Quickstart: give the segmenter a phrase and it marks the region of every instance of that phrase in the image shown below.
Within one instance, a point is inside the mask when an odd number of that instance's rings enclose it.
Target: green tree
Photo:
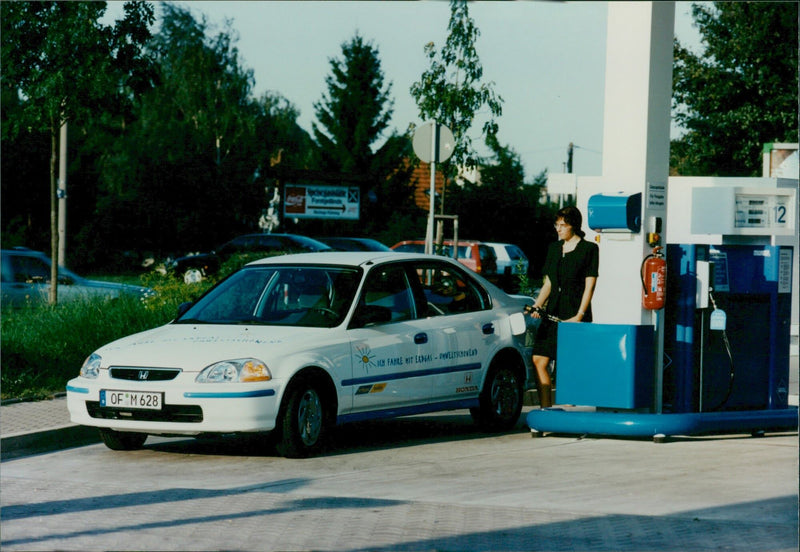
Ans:
[[[51,281],[57,281],[58,235],[58,204],[56,174],[58,135],[62,125],[77,118],[84,117],[99,105],[104,104],[110,96],[129,94],[138,81],[130,77],[147,62],[140,56],[141,46],[149,37],[149,26],[153,21],[152,5],[144,2],[129,2],[124,5],[125,18],[112,26],[100,24],[100,19],[106,11],[106,2],[5,2],[0,4],[2,47],[0,57],[2,61],[3,89],[15,89],[23,104],[17,120],[9,121],[11,135],[27,132],[47,132],[50,139],[50,185],[51,255],[53,262]],[[50,303],[57,303],[57,286],[53,285],[50,292]]]
[[[393,211],[410,202],[411,193],[408,185],[410,170],[403,162],[410,153],[410,139],[406,136],[399,136],[396,131],[388,132],[393,110],[393,102],[391,98],[391,84],[385,81],[377,48],[357,34],[349,42],[342,44],[342,57],[330,59],[331,74],[326,77],[327,92],[314,105],[317,122],[312,124],[314,139],[316,143],[319,168],[332,174],[341,174],[341,181],[359,185],[360,191],[361,231],[369,233],[383,226]]]
[[[467,0],[450,0],[451,13],[448,28],[448,35],[444,46],[439,52],[432,41],[424,46],[424,51],[431,65],[411,87],[410,91],[418,106],[420,117],[424,120],[434,120],[447,126],[453,133],[456,142],[453,154],[448,162],[448,173],[452,176],[457,166],[475,167],[478,162],[469,131],[479,110],[484,106],[488,107],[489,115],[482,128],[482,133],[486,139],[497,134],[498,128],[496,120],[501,116],[503,99],[494,92],[494,82],[482,83],[483,69],[475,45],[480,33],[473,19],[469,15]]]
[[[686,175],[755,176],[761,173],[761,150],[764,143],[779,141],[796,142],[798,133],[797,93],[798,89],[798,4],[779,2],[714,2],[713,5],[693,4],[692,11],[695,23],[703,37],[703,52],[695,55],[676,40],[674,45],[673,106],[676,122],[687,131],[682,137],[672,142],[670,162],[673,174]]]
[[[500,144],[495,137],[486,140],[491,152],[490,158],[482,161],[480,165],[480,183],[467,182],[452,189],[449,210],[459,216],[460,234],[469,238],[479,238],[483,241],[513,243],[521,247],[531,260],[531,271],[535,273],[541,268],[548,243],[553,241],[553,209],[539,202],[547,179],[545,171],[534,177],[533,182],[527,182],[523,166],[519,156],[512,148]],[[487,224],[486,221],[508,221],[504,224]]]
[[[285,154],[307,150],[307,137],[296,124],[297,110],[278,94],[267,93],[259,101],[252,98],[253,72],[242,67],[235,44],[237,39],[228,25],[216,34],[210,33],[205,18],[197,20],[189,10],[173,4],[164,3],[160,29],[147,48],[157,67],[158,85],[141,97],[135,113],[136,119],[116,141],[102,163],[103,190],[95,226],[103,231],[86,231],[86,239],[111,240],[120,248],[149,250],[157,255],[182,254],[192,250],[207,250],[239,233],[257,230],[258,218],[267,201],[263,178],[259,177],[259,169],[269,165],[269,159],[283,148]]]

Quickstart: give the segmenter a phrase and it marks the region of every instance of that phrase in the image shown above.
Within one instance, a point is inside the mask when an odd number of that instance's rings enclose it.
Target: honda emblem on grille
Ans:
[[[149,371],[145,370],[140,370],[138,373],[138,379],[141,380],[147,380],[149,376]]]

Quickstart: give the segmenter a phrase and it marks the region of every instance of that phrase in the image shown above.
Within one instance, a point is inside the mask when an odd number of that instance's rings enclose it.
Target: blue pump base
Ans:
[[[527,424],[532,431],[543,433],[585,434],[607,436],[632,437],[645,437],[682,435],[686,436],[719,433],[736,433],[796,430],[798,426],[798,407],[782,409],[764,410],[657,414],[647,413],[565,410],[557,407],[530,411],[527,415]]]

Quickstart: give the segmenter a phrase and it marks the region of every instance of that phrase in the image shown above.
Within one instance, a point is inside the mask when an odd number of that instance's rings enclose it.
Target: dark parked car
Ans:
[[[0,272],[3,307],[21,307],[44,304],[48,302],[51,285],[51,259],[43,253],[25,248],[15,248],[1,251]],[[82,277],[63,267],[58,268],[58,301],[63,303],[86,299],[101,297],[112,299],[124,294],[138,296],[142,298],[155,294],[151,288],[102,281],[90,280]]]
[[[338,251],[392,251],[392,249],[380,242],[370,238],[346,237],[316,237],[317,240],[326,244]]]
[[[215,274],[219,271],[221,265],[233,255],[243,253],[263,253],[267,255],[277,253],[292,253],[330,251],[331,247],[323,243],[305,236],[293,234],[273,234],[259,233],[239,236],[227,242],[210,253],[203,253],[176,258],[169,267],[175,275],[183,278],[186,283],[191,283],[200,281],[207,276]]]

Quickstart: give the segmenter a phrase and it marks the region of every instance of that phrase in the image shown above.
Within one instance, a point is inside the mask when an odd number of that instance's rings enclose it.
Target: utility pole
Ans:
[[[572,142],[570,142],[568,146],[567,168],[566,172],[571,174],[573,171],[573,151],[574,147]]]
[[[65,258],[66,250],[66,231],[67,207],[67,122],[63,121],[60,131],[59,166],[59,174],[57,194],[58,202],[58,233],[59,237],[58,254],[58,266],[66,266]]]

